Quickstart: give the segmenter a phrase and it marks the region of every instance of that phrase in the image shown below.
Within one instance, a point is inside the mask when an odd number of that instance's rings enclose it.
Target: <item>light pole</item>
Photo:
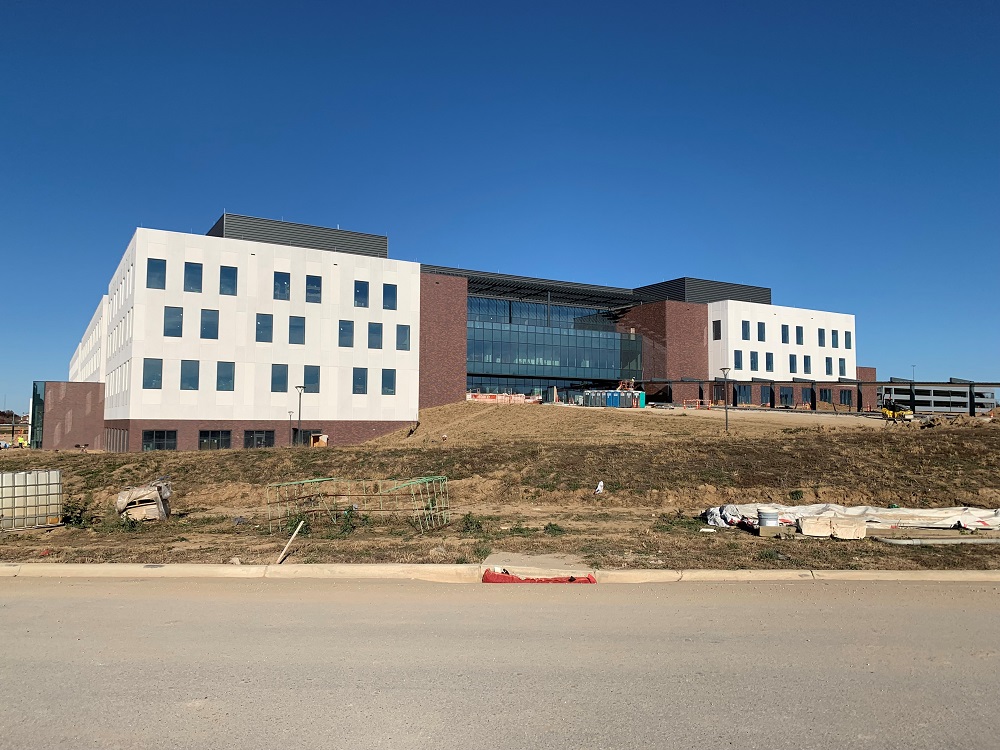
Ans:
[[[305,387],[304,385],[297,385],[295,387],[298,392],[298,415],[297,440],[298,444],[302,445],[301,418],[301,411],[302,397]]]
[[[911,381],[915,383],[915,364],[911,364]]]
[[[292,417],[294,413],[293,411],[288,411],[289,419],[289,443],[290,447],[293,443],[292,422]]]
[[[725,430],[728,435],[728,374],[731,368],[727,367],[722,367],[721,371],[724,377],[724,399],[725,421]]]

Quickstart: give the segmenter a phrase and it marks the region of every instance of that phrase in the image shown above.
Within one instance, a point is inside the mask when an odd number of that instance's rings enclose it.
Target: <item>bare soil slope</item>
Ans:
[[[723,411],[589,409],[554,406],[504,406],[464,403],[422,411],[419,427],[347,448],[128,454],[9,452],[0,455],[0,471],[61,467],[76,528],[0,535],[0,558],[5,560],[146,561],[271,562],[286,538],[265,533],[262,489],[269,483],[321,477],[374,478],[448,475],[454,522],[447,529],[419,536],[403,518],[363,518],[335,524],[316,518],[310,535],[295,545],[294,561],[476,561],[493,553],[565,555],[591,567],[1000,567],[997,548],[887,548],[879,543],[757,539],[739,532],[700,533],[696,515],[709,505],[733,501],[828,502],[926,507],[953,505],[1000,506],[1000,425],[982,419],[939,420],[932,429],[886,424],[877,419],[844,414],[729,410],[730,434],[725,434]],[[173,477],[177,517],[166,523],[125,530],[108,510],[119,488],[164,474]],[[605,482],[605,495],[593,496],[597,481]]]

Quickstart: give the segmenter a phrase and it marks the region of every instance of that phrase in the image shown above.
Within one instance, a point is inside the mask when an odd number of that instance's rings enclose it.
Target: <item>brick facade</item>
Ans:
[[[44,408],[42,427],[42,450],[65,450],[86,444],[92,449],[103,449],[104,415],[104,384],[95,382],[63,382],[47,381],[45,385]]]
[[[859,381],[873,384],[862,386],[862,399],[861,408],[865,410],[873,410],[878,407],[877,400],[877,386],[872,383],[877,380],[877,372],[875,367],[863,367],[859,366],[856,368],[857,374],[857,378]]]
[[[464,400],[466,395],[468,282],[465,278],[425,273],[421,274],[420,337],[420,363],[419,408],[423,409]]]
[[[625,333],[634,332],[643,336],[643,380],[672,380],[672,384],[650,382],[644,383],[648,397],[652,400],[667,400],[678,403],[686,399],[702,398],[699,382],[679,382],[685,378],[708,379],[707,329],[708,325],[706,305],[676,301],[662,301],[638,306],[625,313],[619,323],[619,330]]]
[[[128,452],[137,452],[142,450],[142,431],[147,430],[177,430],[177,450],[199,450],[199,432],[205,430],[229,430],[231,434],[231,447],[242,449],[245,430],[274,430],[274,443],[276,447],[291,445],[291,431],[299,426],[295,420],[291,422],[280,420],[243,421],[147,420],[109,420],[103,424],[111,435],[109,447],[114,450],[124,450],[126,444]],[[315,430],[328,435],[330,445],[354,445],[392,432],[411,425],[411,422],[381,421],[337,421],[321,423],[303,420],[302,431]],[[121,441],[115,432],[125,432],[128,437]]]

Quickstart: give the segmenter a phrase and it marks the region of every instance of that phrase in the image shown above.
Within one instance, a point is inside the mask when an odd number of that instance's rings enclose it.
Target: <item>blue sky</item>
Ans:
[[[948,378],[1000,379],[997,288],[1000,260],[1000,4],[995,2],[385,3],[58,3],[9,0],[0,7],[0,280],[10,293],[1,330],[0,395],[24,409],[33,379],[65,379],[69,359],[136,225],[203,234],[224,211],[388,234],[392,258],[629,287],[685,275],[770,286],[775,303],[857,314],[858,363],[877,366],[881,377]]]

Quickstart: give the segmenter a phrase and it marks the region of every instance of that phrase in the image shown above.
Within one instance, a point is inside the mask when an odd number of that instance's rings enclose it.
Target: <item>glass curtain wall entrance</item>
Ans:
[[[618,333],[613,317],[606,311],[599,309],[476,297],[469,297],[467,356],[468,388],[482,392],[501,392],[537,395],[553,385],[562,389],[581,390],[592,387],[615,387],[618,381],[641,377],[641,335]]]

